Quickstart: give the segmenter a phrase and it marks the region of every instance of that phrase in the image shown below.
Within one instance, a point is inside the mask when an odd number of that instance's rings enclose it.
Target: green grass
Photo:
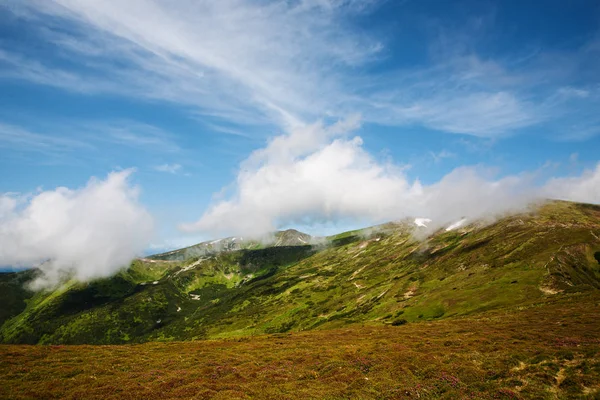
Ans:
[[[438,399],[540,399],[597,398],[600,393],[600,324],[596,321],[600,311],[600,297],[597,292],[548,298],[516,308],[512,307],[476,315],[395,326],[367,323],[339,329],[276,334],[239,339],[101,346],[46,346],[0,345],[0,399],[70,398],[103,399],[165,399],[169,398],[222,399],[271,399],[294,398],[319,399],[388,399],[411,398]]]

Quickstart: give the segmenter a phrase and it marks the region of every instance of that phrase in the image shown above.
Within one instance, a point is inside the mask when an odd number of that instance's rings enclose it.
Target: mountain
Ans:
[[[245,239],[242,237],[231,237],[204,242],[184,248],[158,254],[148,257],[151,260],[178,261],[184,261],[196,257],[202,257],[214,255],[222,252],[246,249],[258,249],[267,247],[296,246],[308,245],[314,242],[314,238],[307,234],[298,231],[294,229],[290,229],[283,231],[279,231],[271,235],[267,235],[259,240],[255,239]]]
[[[85,283],[71,281],[54,290],[32,293],[18,288],[35,275],[34,271],[7,275],[0,281],[15,298],[15,306],[2,316],[5,320],[0,330],[0,339],[6,343],[123,343],[236,337],[270,333],[338,328],[357,324],[398,325],[457,317],[501,309],[531,306],[574,295],[596,294],[600,288],[600,206],[554,201],[522,214],[507,216],[490,223],[475,222],[432,232],[422,239],[423,227],[408,220],[317,239],[293,230],[277,233],[267,244],[232,238],[203,243],[187,248],[134,261],[128,269],[111,278]]]

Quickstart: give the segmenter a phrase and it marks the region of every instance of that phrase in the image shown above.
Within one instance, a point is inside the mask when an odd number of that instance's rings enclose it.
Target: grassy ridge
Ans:
[[[600,325],[596,322],[600,311],[600,297],[597,292],[570,294],[485,313],[393,327],[372,323],[339,329],[280,334],[238,339],[114,346],[40,346],[0,345],[0,398],[13,399],[48,398],[122,399],[142,398],[147,399],[186,398],[209,399],[278,399],[282,398],[341,399],[355,398],[366,399],[429,398],[457,399],[598,398],[600,387]]]

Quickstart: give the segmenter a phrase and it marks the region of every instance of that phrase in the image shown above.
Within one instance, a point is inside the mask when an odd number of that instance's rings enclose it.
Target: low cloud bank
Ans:
[[[349,134],[358,127],[358,119],[353,119],[328,126],[321,123],[299,128],[271,140],[265,148],[256,151],[242,164],[235,183],[233,196],[217,201],[195,222],[181,225],[181,230],[189,232],[205,232],[216,236],[233,235],[255,236],[288,225],[306,225],[343,220],[370,224],[411,217],[429,217],[437,227],[447,226],[465,217],[469,219],[490,218],[502,213],[524,210],[532,201],[545,198],[556,198],[585,202],[600,202],[600,162],[594,170],[584,172],[581,176],[565,178],[552,178],[544,184],[535,183],[536,173],[526,173],[494,179],[492,173],[480,167],[459,167],[434,184],[424,185],[417,180],[410,180],[400,165],[379,162],[364,149],[362,138]]]
[[[138,189],[130,184],[128,179],[133,170],[125,170],[111,173],[103,180],[92,178],[85,187],[74,190],[63,187],[26,196],[11,194],[0,195],[0,265],[21,266],[39,266],[42,273],[32,284],[34,290],[55,285],[68,276],[82,281],[109,276],[128,265],[131,260],[142,252],[149,242],[153,233],[153,221],[150,215],[138,202]]]

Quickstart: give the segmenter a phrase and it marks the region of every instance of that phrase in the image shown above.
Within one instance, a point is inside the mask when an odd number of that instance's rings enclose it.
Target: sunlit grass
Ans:
[[[40,346],[0,345],[0,398],[156,399],[169,398],[259,399],[300,398],[326,399],[465,398],[596,398],[600,387],[600,297],[597,293],[566,296],[523,307],[490,312],[474,316],[392,326],[367,324],[341,329],[279,334],[238,339],[100,346]]]

